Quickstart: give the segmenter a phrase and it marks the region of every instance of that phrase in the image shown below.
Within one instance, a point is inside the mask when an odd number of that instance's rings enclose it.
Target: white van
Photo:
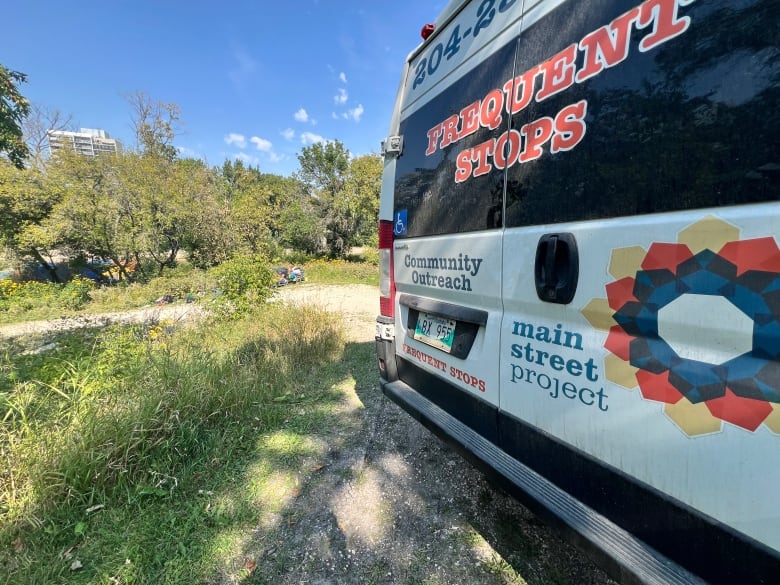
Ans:
[[[560,527],[624,583],[780,583],[780,90],[779,1],[756,0],[453,0],[407,61],[384,153],[384,169],[380,211],[381,313],[377,320],[377,353],[384,394],[445,439],[538,514]]]

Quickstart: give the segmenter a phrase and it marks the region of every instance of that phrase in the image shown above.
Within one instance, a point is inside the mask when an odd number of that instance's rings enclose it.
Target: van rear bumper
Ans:
[[[780,572],[780,555],[752,540],[608,466],[426,372],[403,358],[395,360],[397,379],[382,378],[383,393],[452,446],[476,467],[540,517],[561,531],[564,538],[586,551],[621,583],[654,583],[771,584]]]

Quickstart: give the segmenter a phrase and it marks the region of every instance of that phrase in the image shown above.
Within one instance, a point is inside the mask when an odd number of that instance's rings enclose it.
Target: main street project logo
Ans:
[[[605,378],[627,389],[639,388],[642,398],[663,403],[665,413],[686,435],[695,436],[721,431],[723,421],[754,433],[763,424],[772,432],[780,435],[780,250],[773,236],[741,240],[738,228],[711,215],[679,232],[677,243],[654,243],[648,248],[632,247],[613,250],[608,271],[615,280],[606,285],[606,299],[593,299],[581,312],[594,327],[610,332],[603,346],[612,354],[605,358]]]

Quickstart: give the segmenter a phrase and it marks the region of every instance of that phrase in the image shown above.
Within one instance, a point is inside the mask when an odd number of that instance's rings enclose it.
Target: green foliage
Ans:
[[[352,159],[342,143],[336,141],[323,144],[318,143],[304,148],[298,156],[301,168],[297,176],[308,188],[318,209],[315,216],[324,228],[324,233],[328,254],[335,258],[345,258],[352,247],[366,242],[377,229],[382,166],[381,158],[377,155],[366,155]]]
[[[177,473],[197,448],[197,436],[230,420],[265,416],[261,410],[250,408],[252,404],[268,402],[288,391],[286,377],[337,357],[344,340],[338,324],[316,309],[297,310],[275,305],[248,320],[221,325],[209,324],[195,331],[177,331],[173,323],[146,324],[129,327],[111,327],[95,337],[86,331],[78,359],[71,349],[69,363],[53,356],[24,363],[19,355],[9,365],[15,381],[12,392],[0,395],[0,415],[4,421],[0,437],[9,464],[0,473],[0,518],[14,521],[67,503],[69,499],[86,502],[98,492],[103,498],[150,482],[162,462],[168,470]],[[281,324],[295,320],[301,324],[294,340],[285,335]],[[56,363],[55,372],[44,373],[43,366]]]
[[[0,322],[14,321],[22,318],[31,319],[51,315],[53,311],[58,314],[73,312],[83,308],[90,300],[90,295],[94,289],[94,283],[88,279],[77,277],[64,284],[31,281],[20,283],[9,280],[0,280]]]
[[[349,167],[350,153],[340,141],[333,142],[317,143],[304,147],[297,156],[300,166],[298,175],[301,181],[312,190],[312,194],[333,200],[343,187]]]
[[[364,284],[377,286],[379,282],[379,274],[377,265],[361,262],[352,262],[344,260],[316,260],[305,264],[306,278],[308,282],[327,284]]]
[[[254,307],[260,306],[271,296],[276,278],[274,271],[266,259],[259,256],[239,255],[210,270],[210,274],[213,278],[219,291],[218,296],[214,299],[212,307],[215,313],[222,317],[237,317],[244,314]]]
[[[63,197],[52,210],[45,224],[49,233],[58,234],[57,245],[80,255],[110,258],[118,267],[127,258],[138,261],[138,273],[120,272],[120,279],[144,278],[174,267],[178,253],[184,249],[199,251],[194,257],[205,267],[228,258],[235,249],[228,209],[221,200],[221,188],[212,170],[191,161],[173,161],[161,156],[149,156],[131,152],[121,153],[114,157],[87,158],[74,153],[62,152],[50,164],[49,172],[59,184],[68,186]]]
[[[99,257],[113,261],[119,281],[147,281],[175,268],[183,252],[192,265],[207,270],[242,253],[278,259],[291,250],[310,256],[327,255],[334,258],[346,258],[351,248],[369,243],[376,231],[382,159],[374,154],[353,158],[339,141],[304,147],[298,157],[302,168],[293,178],[263,173],[238,161],[226,161],[221,168],[210,168],[197,159],[178,159],[172,146],[179,120],[178,106],[153,100],[139,92],[129,98],[138,142],[138,150],[127,150],[114,156],[86,157],[64,150],[33,168],[20,170],[0,159],[0,245],[7,247],[18,260],[33,260],[46,270],[51,281],[59,282],[59,276],[50,266],[56,253],[73,259]]]
[[[299,209],[305,197],[302,186],[297,179],[262,173],[256,168],[244,166],[241,161],[226,161],[220,171],[223,180],[226,184],[230,210],[230,222],[236,238],[234,249],[238,248],[270,257],[275,256],[279,245],[290,245],[285,242],[285,234],[291,230],[289,209]]]
[[[153,158],[160,158],[170,162],[176,158],[177,151],[173,144],[180,119],[180,107],[174,103],[167,103],[153,99],[143,92],[138,91],[128,95],[127,100],[133,112],[133,121],[138,148],[145,156]]]
[[[0,158],[0,243],[20,260],[33,260],[48,269],[52,253],[58,242],[58,229],[49,223],[49,218],[54,206],[62,199],[63,190],[57,180],[47,175],[37,168],[17,169]],[[52,274],[52,280],[56,280],[56,275]]]
[[[27,76],[20,72],[9,70],[0,64],[0,154],[5,153],[15,167],[24,168],[24,161],[28,155],[28,149],[23,139],[22,122],[29,113],[30,105],[27,99],[19,92],[18,85],[27,81]]]
[[[280,242],[283,246],[304,252],[305,254],[314,255],[321,254],[327,251],[327,243],[324,236],[325,230],[324,220],[319,216],[319,210],[311,199],[295,201],[281,212]]]
[[[91,298],[90,296],[95,287],[94,282],[89,279],[77,276],[61,286],[60,295],[64,308],[75,310],[83,308],[85,304],[89,302]]]
[[[110,582],[118,575],[123,582],[195,583],[208,581],[225,561],[213,547],[215,539],[225,539],[230,531],[258,525],[262,514],[282,509],[278,488],[293,489],[295,478],[280,484],[290,466],[311,455],[311,445],[302,439],[298,429],[310,427],[332,398],[323,385],[324,370],[341,357],[344,346],[343,332],[329,314],[312,308],[296,309],[274,304],[251,318],[179,330],[167,323],[110,329],[99,335],[87,331],[54,338],[57,354],[23,356],[20,347],[0,347],[0,366],[14,375],[13,391],[6,394],[0,386],[0,456],[0,566],[9,583],[71,582],[75,583]],[[252,458],[259,458],[251,484],[244,476]],[[287,334],[285,325],[296,320],[301,324],[294,339]],[[82,571],[70,570],[74,557],[84,562]],[[306,406],[306,417],[297,413]]]
[[[343,257],[349,245],[344,236],[342,216],[337,206],[338,199],[343,191],[349,168],[350,153],[340,141],[317,143],[303,148],[298,157],[300,168],[297,176],[308,189],[318,208],[318,214],[325,229],[324,234],[329,255],[336,257]]]
[[[337,199],[335,206],[342,220],[349,247],[368,244],[377,236],[379,204],[381,187],[382,161],[380,156],[373,154],[368,154],[351,160],[349,171],[343,192]]]

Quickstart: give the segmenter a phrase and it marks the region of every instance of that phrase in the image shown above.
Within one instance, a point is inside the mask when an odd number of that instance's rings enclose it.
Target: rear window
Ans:
[[[688,25],[656,46],[640,48],[641,40],[654,33],[655,22],[640,23],[631,15],[640,3],[635,0],[610,0],[593,10],[577,10],[570,0],[529,26],[517,41],[501,49],[401,122],[405,145],[396,167],[395,216],[405,218],[404,228],[396,237],[429,235],[575,221],[771,201],[777,200],[780,171],[780,112],[778,108],[780,60],[776,27],[768,26],[780,18],[778,2],[717,0],[688,4],[678,2],[675,18]],[[505,114],[493,129],[477,124],[475,131],[452,142],[447,137],[456,118],[461,132],[477,103],[483,105],[492,92],[505,90],[506,83],[569,49],[574,57],[570,65],[578,72],[586,65],[582,41],[598,31],[608,31],[619,50],[621,21],[626,39],[623,58],[612,56],[613,62],[595,75],[538,99],[542,76],[532,77],[534,100],[510,118]],[[485,166],[479,161],[478,147],[512,129],[525,142],[515,150],[526,150],[526,128],[543,119],[558,121],[568,110],[581,126],[580,136],[569,147],[550,152],[550,143],[542,144],[540,157],[508,163],[505,171],[489,157]],[[468,167],[470,176],[458,181],[458,168]],[[471,161],[464,165],[461,156],[471,150]]]
[[[496,129],[478,126],[475,132],[451,144],[447,144],[447,120],[457,116],[462,127],[461,117],[473,120],[476,102],[511,78],[514,55],[514,42],[495,53],[477,68],[443,91],[432,100],[401,122],[401,133],[404,137],[404,150],[396,165],[395,211],[405,213],[407,217],[407,233],[395,236],[420,236],[501,228],[504,181],[504,171],[493,169],[486,174],[460,183],[455,182],[456,156],[465,149],[485,142],[489,137],[501,133],[506,127],[506,115],[502,116],[502,124]]]
[[[780,64],[776,27],[766,25],[779,19],[778,2],[740,2],[737,10],[731,0],[695,3],[680,9],[680,17],[690,17],[690,26],[684,33],[646,52],[639,51],[637,44],[650,30],[633,30],[626,60],[540,103],[534,103],[512,120],[515,127],[543,116],[552,116],[566,105],[579,100],[587,100],[586,133],[581,143],[571,151],[545,155],[534,161],[513,166],[508,171],[506,227],[595,219],[777,200],[780,171],[780,112],[778,108]],[[563,5],[523,33],[517,49],[518,71],[526,71],[636,6],[635,2],[611,2],[608,11],[572,11],[572,2]],[[582,68],[582,53],[575,67]]]

